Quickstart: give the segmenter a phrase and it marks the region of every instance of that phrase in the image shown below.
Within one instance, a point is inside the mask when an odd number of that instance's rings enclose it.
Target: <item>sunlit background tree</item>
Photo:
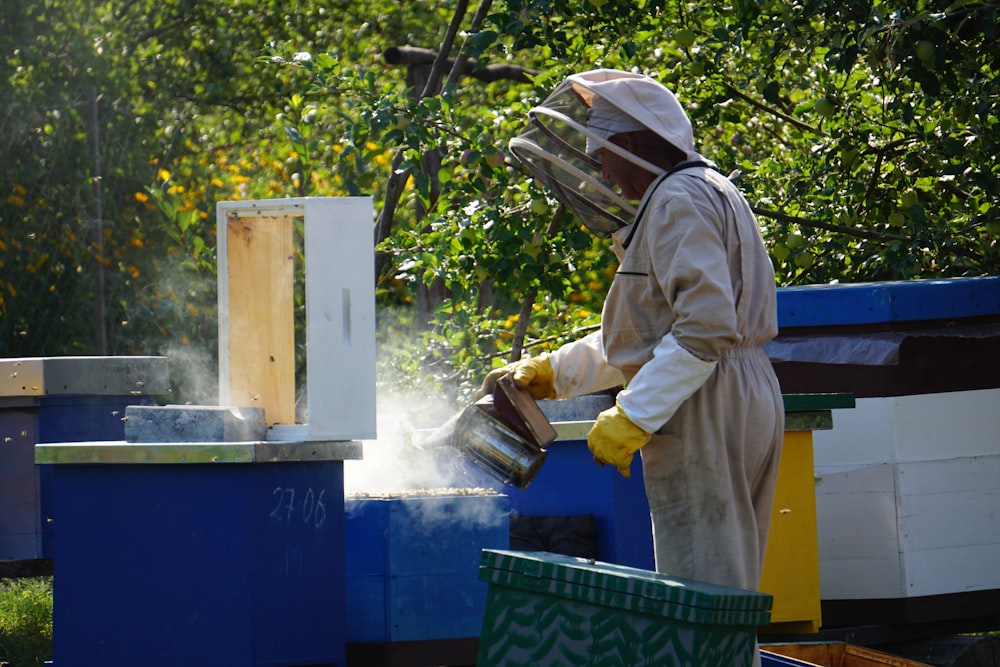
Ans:
[[[0,16],[0,276],[0,354],[6,357],[75,354],[162,354],[211,366],[215,353],[215,203],[227,199],[370,194],[376,201],[377,283],[383,374],[395,381],[434,378],[455,395],[465,395],[490,365],[560,344],[595,326],[614,266],[606,242],[593,239],[505,153],[506,142],[522,127],[527,110],[569,72],[600,67],[632,69],[653,75],[676,91],[692,117],[700,150],[736,181],[757,211],[781,285],[998,274],[999,269],[996,2],[762,2],[743,0],[715,3],[536,0],[466,3],[305,0],[292,9],[277,0],[138,0],[122,3],[9,0]],[[176,401],[195,387],[179,370]]]

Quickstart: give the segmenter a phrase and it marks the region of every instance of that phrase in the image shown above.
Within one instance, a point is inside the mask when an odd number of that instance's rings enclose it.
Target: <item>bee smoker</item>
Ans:
[[[467,407],[434,433],[424,444],[446,444],[456,449],[458,453],[505,485],[525,489],[539,471],[546,457],[545,447],[556,438],[556,432],[529,393],[517,387],[509,374],[500,378],[492,394],[485,396]]]

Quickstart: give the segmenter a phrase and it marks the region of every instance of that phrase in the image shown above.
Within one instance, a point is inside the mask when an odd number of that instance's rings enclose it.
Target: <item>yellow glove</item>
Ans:
[[[547,354],[534,357],[527,357],[490,372],[484,380],[481,386],[479,395],[483,396],[492,393],[498,380],[509,372],[516,386],[529,392],[535,400],[546,399],[552,399],[556,397],[556,393],[554,385],[554,373]]]
[[[617,402],[615,406],[600,413],[588,435],[588,447],[595,459],[600,465],[613,464],[624,477],[630,477],[630,469],[634,454],[649,441],[651,435],[632,422]]]

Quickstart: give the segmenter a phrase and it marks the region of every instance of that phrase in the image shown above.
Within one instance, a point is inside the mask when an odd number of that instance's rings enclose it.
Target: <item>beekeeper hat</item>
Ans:
[[[587,128],[603,140],[620,133],[647,129],[644,125],[634,118],[600,96],[594,96],[589,110]],[[586,149],[589,154],[602,147],[600,143],[588,137]]]
[[[543,102],[529,110],[527,126],[509,142],[510,150],[531,173],[536,181],[545,186],[595,234],[606,236],[631,223],[637,213],[635,204],[623,196],[619,185],[603,175],[603,158],[593,154],[599,147],[656,175],[664,173],[664,168],[640,155],[609,141],[609,137],[624,132],[646,129],[654,132],[682,152],[685,160],[697,159],[690,121],[672,92],[652,78],[623,71],[600,69],[572,75],[563,80]]]
[[[603,139],[613,135],[606,133],[608,128],[614,129],[616,133],[646,128],[654,132],[689,156],[696,155],[691,122],[676,97],[669,89],[650,77],[618,70],[600,69],[571,75],[567,79],[580,99],[590,110],[589,130]],[[616,129],[620,127],[628,127],[633,123],[639,125],[630,129]]]

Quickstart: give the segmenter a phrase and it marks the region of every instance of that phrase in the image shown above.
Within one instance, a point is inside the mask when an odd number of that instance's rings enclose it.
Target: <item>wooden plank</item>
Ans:
[[[231,405],[264,408],[266,424],[295,424],[294,300],[293,296],[294,278],[292,216],[230,217],[226,222],[226,241],[228,280],[228,340],[219,342],[228,346],[229,374],[228,398]]]
[[[374,252],[372,231],[373,211],[371,197],[341,197],[337,198],[309,198],[305,206],[305,252],[307,335],[308,432],[310,438],[353,439],[374,439],[376,432],[376,364],[374,274]]]
[[[771,526],[762,571],[760,590],[774,596],[771,618],[773,624],[809,621],[808,631],[816,631],[820,624],[820,578],[813,468],[812,437],[810,432],[785,432],[784,440],[771,518]]]
[[[893,401],[892,415],[896,447],[896,460],[903,462],[921,461],[966,456],[995,455],[1000,453],[1000,388],[897,397]]]
[[[894,464],[883,464],[852,466],[816,466],[816,498],[822,599],[890,598],[905,596],[898,531]]]
[[[833,428],[833,418],[832,411],[826,410],[817,410],[815,411],[786,411],[785,416],[785,425],[784,429],[786,432],[795,431],[806,431],[829,430]]]
[[[896,460],[896,438],[893,420],[895,398],[887,397],[858,399],[855,409],[837,412],[834,429],[827,431],[821,431],[814,434],[815,460],[816,465],[838,465],[859,466],[869,464],[879,464]]]
[[[783,394],[783,401],[786,411],[808,411],[855,408],[855,398],[853,393],[810,393],[808,394]]]
[[[806,642],[802,643],[762,644],[761,649],[774,654],[793,658],[824,667],[928,667],[925,663],[886,653],[858,645],[838,642]]]
[[[915,597],[1000,588],[1000,570],[997,566],[997,555],[1000,551],[1000,524],[994,519],[1000,512],[1000,493],[997,489],[997,481],[1000,477],[1000,455],[994,455],[898,464],[901,545],[905,561],[908,596]]]

